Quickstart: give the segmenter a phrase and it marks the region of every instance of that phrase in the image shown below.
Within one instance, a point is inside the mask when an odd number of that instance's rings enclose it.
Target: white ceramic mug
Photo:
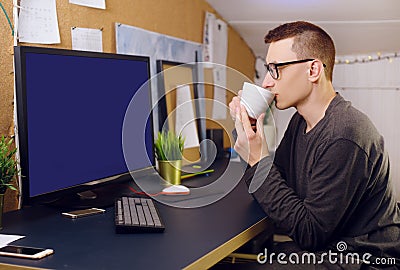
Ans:
[[[274,94],[269,90],[253,84],[244,81],[241,98],[241,104],[243,104],[247,111],[249,117],[256,119],[263,113],[266,112],[269,106],[272,102],[274,98]]]

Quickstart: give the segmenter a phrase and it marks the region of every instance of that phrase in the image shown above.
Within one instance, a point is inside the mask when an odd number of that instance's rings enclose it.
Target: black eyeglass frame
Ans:
[[[277,80],[279,77],[279,72],[278,67],[283,66],[294,64],[302,63],[315,60],[317,59],[301,59],[303,60],[298,60],[286,62],[276,63],[268,63],[264,64],[265,67],[273,79]],[[274,72],[276,72],[276,77],[275,79]],[[326,66],[324,63],[323,65],[324,69]]]

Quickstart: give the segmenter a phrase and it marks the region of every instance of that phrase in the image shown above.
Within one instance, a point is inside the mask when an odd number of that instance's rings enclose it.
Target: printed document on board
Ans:
[[[227,110],[228,106],[227,104],[226,89],[226,70],[225,66],[215,66],[213,70],[214,86],[213,104],[212,113],[212,119],[218,120],[219,119],[226,119]]]
[[[20,42],[47,44],[53,44],[60,43],[60,38],[56,8],[56,0],[21,0],[20,5],[20,10],[18,22],[18,38]]]
[[[105,0],[69,0],[69,4],[70,3],[83,6],[91,7],[93,8],[106,9]]]
[[[84,28],[73,27],[72,29],[71,27],[72,45],[72,49],[75,50],[88,51],[103,52],[102,41],[102,30],[98,29],[94,29]]]

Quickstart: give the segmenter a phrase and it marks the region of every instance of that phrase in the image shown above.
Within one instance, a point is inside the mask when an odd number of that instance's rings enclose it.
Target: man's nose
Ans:
[[[262,86],[264,88],[272,88],[274,86],[275,82],[275,81],[271,76],[269,72],[267,72],[263,81]]]

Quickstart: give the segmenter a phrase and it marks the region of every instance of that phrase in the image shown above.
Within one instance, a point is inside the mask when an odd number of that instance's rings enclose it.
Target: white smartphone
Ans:
[[[76,210],[69,212],[65,212],[61,214],[67,217],[75,219],[76,218],[92,215],[97,214],[104,213],[105,211],[104,209],[96,208],[90,208],[88,209]]]
[[[35,259],[39,259],[54,253],[55,252],[51,249],[39,248],[34,247],[16,246],[12,245],[8,245],[1,248],[0,249],[0,255],[3,256],[9,256],[22,258]]]

